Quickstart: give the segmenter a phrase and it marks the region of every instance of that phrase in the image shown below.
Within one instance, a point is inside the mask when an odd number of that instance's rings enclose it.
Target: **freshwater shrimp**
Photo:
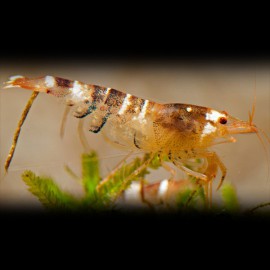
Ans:
[[[158,154],[161,160],[166,158],[188,175],[194,177],[200,181],[210,185],[220,169],[221,177],[217,190],[221,187],[226,175],[227,169],[216,153],[210,149],[211,146],[222,143],[231,143],[236,141],[232,134],[254,133],[258,134],[258,129],[252,121],[255,112],[251,113],[249,121],[243,121],[230,115],[225,111],[220,111],[210,108],[196,105],[175,103],[167,104],[162,104],[128,94],[114,89],[51,76],[40,77],[33,79],[21,76],[12,76],[4,88],[19,87],[38,92],[43,92],[65,100],[66,104],[71,107],[74,117],[83,118],[87,116],[89,131],[96,133],[104,130],[109,140],[130,150],[140,150],[154,155]],[[203,161],[201,168],[195,169],[198,158]]]
[[[172,209],[176,206],[177,200],[178,195],[179,196],[180,192],[183,192],[190,188],[190,196],[187,198],[185,206],[189,206],[188,205],[198,190],[198,185],[196,185],[187,179],[183,180],[178,179],[176,180],[163,179],[163,180],[150,184],[144,183],[144,181],[137,182],[133,182],[130,187],[130,188],[125,191],[123,198],[125,204],[136,204],[141,203],[155,210],[155,206],[160,207],[165,206]]]

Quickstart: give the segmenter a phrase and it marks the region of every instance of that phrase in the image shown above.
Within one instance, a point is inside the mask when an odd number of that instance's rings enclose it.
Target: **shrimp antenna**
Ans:
[[[270,173],[270,166],[269,168],[270,160],[269,155],[267,150],[265,142],[263,139],[264,137],[268,143],[270,143],[270,139],[264,130],[260,128],[256,127],[256,134],[263,147],[267,162],[268,166],[266,167],[268,168],[267,171],[268,171],[267,176],[268,174],[267,178],[269,179]],[[252,107],[252,111],[250,112],[249,110],[249,122],[250,126],[254,126],[253,121],[255,113],[256,101],[256,84],[257,86],[256,79],[256,71],[255,73],[255,78],[254,93],[254,97]],[[260,136],[259,132],[262,134],[263,138]]]
[[[34,91],[31,96],[27,103],[19,121],[16,129],[14,135],[12,144],[7,158],[5,164],[5,171],[8,172],[8,169],[11,163],[12,159],[14,155],[17,144],[21,130],[22,126],[24,123],[29,111],[30,111],[31,108],[33,103],[37,96],[38,96],[39,92]]]
[[[254,93],[254,97],[253,102],[252,109],[251,113],[249,110],[249,121],[250,125],[253,125],[253,119],[255,114],[256,100],[256,72],[255,75],[255,80]],[[260,128],[256,127],[262,134],[264,138],[268,141],[269,144],[270,142],[270,138],[264,130]]]
[[[253,123],[254,115],[255,115],[256,99],[256,84],[257,86],[256,79],[256,71],[255,74],[255,80],[254,91],[254,95],[252,107],[252,111],[250,112],[249,110],[249,122],[251,126]]]
[[[270,166],[269,168],[270,160],[269,155],[265,144],[262,138],[259,134],[259,132],[256,132],[256,134],[260,141],[263,147],[267,162],[268,166],[267,167],[267,173],[268,171],[267,175],[267,179],[269,179],[270,173]],[[262,131],[262,130],[259,129],[259,131],[263,132]],[[263,134],[264,136],[264,133]]]

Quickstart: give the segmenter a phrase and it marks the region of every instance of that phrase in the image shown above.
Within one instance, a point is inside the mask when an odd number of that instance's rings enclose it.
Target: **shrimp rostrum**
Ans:
[[[220,187],[226,175],[226,168],[216,153],[210,150],[211,146],[222,143],[227,143],[237,141],[230,135],[244,133],[259,133],[256,127],[252,122],[252,116],[249,122],[243,121],[233,117],[224,111],[220,111],[205,107],[188,104],[161,104],[144,99],[110,88],[73,81],[51,76],[41,77],[32,79],[20,76],[13,76],[6,84],[6,88],[13,87],[19,87],[39,92],[43,92],[64,99],[67,105],[72,107],[74,116],[78,118],[88,117],[89,125],[89,130],[95,133],[105,131],[108,138],[113,142],[132,150],[141,150],[147,153],[158,154],[162,160],[166,158],[187,174],[207,183],[211,182],[216,176],[219,168],[222,176],[218,187]],[[202,159],[204,165],[194,170],[196,159]]]

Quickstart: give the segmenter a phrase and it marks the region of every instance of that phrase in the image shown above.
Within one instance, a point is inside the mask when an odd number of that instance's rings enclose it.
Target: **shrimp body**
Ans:
[[[226,142],[235,142],[235,139],[230,135],[240,133],[257,133],[257,129],[254,124],[237,119],[224,112],[205,107],[187,104],[161,104],[134,96],[114,89],[95,85],[85,84],[78,81],[73,81],[56,77],[49,76],[32,79],[20,76],[13,76],[7,83],[6,88],[13,87],[19,87],[39,92],[44,92],[57,97],[64,99],[67,105],[72,107],[74,116],[78,118],[88,117],[89,121],[89,130],[95,133],[104,130],[108,138],[115,143],[131,149],[139,149],[146,152],[154,153],[158,153],[169,158],[175,165],[191,175],[203,180],[210,180],[215,177],[218,166],[222,172],[222,182],[226,174],[226,168],[215,153],[208,150],[209,147],[216,144]],[[201,171],[194,171],[185,165],[186,161],[195,158],[201,158],[206,160],[207,166]]]

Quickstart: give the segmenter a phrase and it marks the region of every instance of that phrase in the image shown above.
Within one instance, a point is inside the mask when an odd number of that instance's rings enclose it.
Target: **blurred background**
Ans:
[[[248,111],[251,110],[254,99],[254,92],[256,87],[256,110],[254,122],[270,136],[270,66],[244,65],[218,65],[173,63],[133,62],[93,61],[92,63],[80,61],[45,62],[39,61],[21,62],[7,61],[1,63],[0,72],[0,84],[8,80],[9,76],[20,75],[32,77],[51,75],[114,88],[144,98],[163,103],[186,103],[204,106],[226,111],[237,118],[248,120]],[[14,132],[22,112],[31,94],[28,90],[14,89],[0,89],[0,152],[1,156],[0,171],[0,208],[14,208],[28,206],[39,209],[43,209],[36,198],[27,191],[27,187],[21,179],[21,174],[26,170],[31,170],[38,175],[47,175],[55,179],[63,189],[79,196],[83,193],[79,184],[68,175],[64,167],[67,165],[80,176],[80,157],[84,150],[79,140],[77,128],[79,120],[69,116],[66,127],[64,138],[60,139],[60,128],[65,106],[60,100],[45,94],[40,94],[34,103],[21,132],[16,151],[8,173],[4,173],[4,163],[10,148]],[[253,135],[236,135],[237,142],[233,144],[225,144],[214,147],[216,151],[227,167],[228,173],[225,181],[232,183],[236,188],[241,206],[244,210],[257,204],[270,201],[270,179],[268,173],[269,165],[263,147],[257,137]],[[101,134],[94,134],[87,131],[87,117],[84,126],[89,146],[98,152],[101,159],[101,167],[102,175],[106,175],[123,157],[124,153],[106,142]],[[148,176],[148,181],[161,180],[168,177],[168,173],[161,169]],[[214,190],[214,198],[218,201],[218,194]],[[269,143],[266,147],[269,154]]]

